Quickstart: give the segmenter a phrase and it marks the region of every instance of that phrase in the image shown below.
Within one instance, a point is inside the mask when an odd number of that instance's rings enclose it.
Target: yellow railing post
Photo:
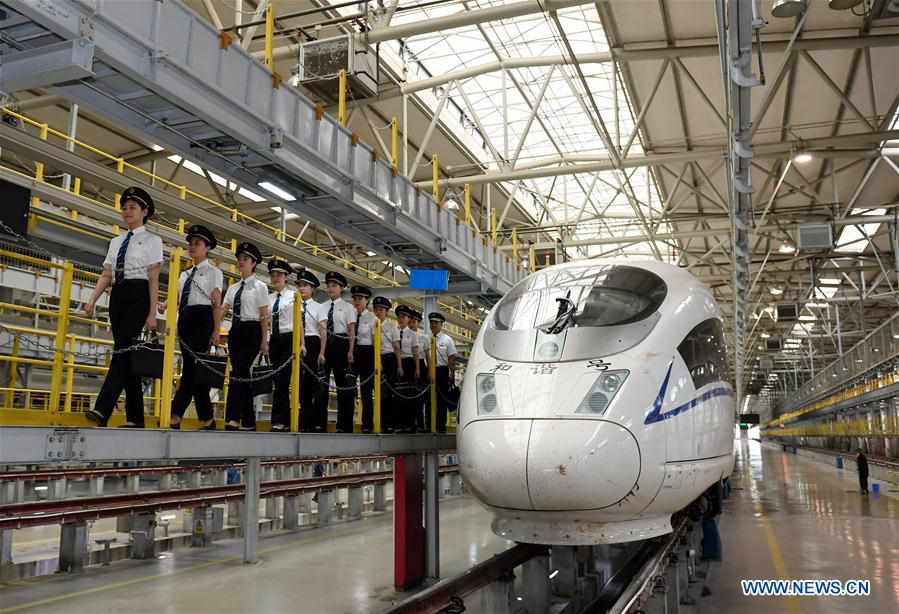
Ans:
[[[338,111],[338,120],[340,125],[344,127],[346,126],[346,118],[347,120],[346,107],[347,79],[347,74],[346,70],[340,70],[339,75]]]
[[[292,343],[292,351],[293,361],[291,367],[290,410],[290,432],[299,432],[300,414],[301,363],[302,359],[301,348],[304,333],[303,328],[304,323],[302,317],[302,298],[297,291],[293,305],[293,316],[294,327]]]
[[[74,336],[70,335],[67,339],[68,349],[69,353],[66,359],[66,393],[63,412],[67,413],[71,412],[74,381],[75,356],[76,342]]]
[[[471,214],[471,188],[470,184],[465,183],[464,186],[463,199],[464,217],[464,221],[466,225],[471,226],[472,221]]]
[[[80,195],[81,189],[81,178],[79,177],[75,177],[74,182],[73,193],[76,195]]]
[[[428,377],[430,385],[430,430],[433,434],[437,432],[437,398],[436,375],[436,337],[432,335],[429,349],[428,370]]]
[[[270,1],[266,9],[265,37],[264,48],[264,64],[268,69],[273,71],[273,43],[275,19],[274,13],[274,9]]]
[[[41,162],[35,162],[35,179],[40,182],[44,181],[44,164]]]
[[[513,259],[516,270],[520,270],[520,260],[518,250],[518,244],[517,229],[513,227],[511,239],[512,243],[512,249]]]
[[[59,310],[55,342],[56,351],[54,355],[54,362],[51,377],[51,390],[49,404],[50,411],[58,412],[60,408],[60,401],[65,351],[64,351],[69,322],[71,291],[74,269],[72,262],[68,260],[64,265],[60,289]]]
[[[498,230],[497,225],[497,221],[496,208],[491,209],[490,230],[491,241],[494,248],[497,246],[497,234]]]
[[[164,341],[163,375],[161,385],[159,427],[165,429],[169,428],[171,413],[171,401],[173,393],[173,376],[175,345],[177,332],[178,298],[178,290],[181,260],[183,248],[177,247],[172,250],[169,260],[169,272],[168,281],[166,327]]]
[[[381,406],[381,400],[382,396],[381,385],[382,368],[381,353],[381,321],[375,317],[373,336],[374,356],[374,414],[373,418],[374,426],[374,433],[382,433]]]
[[[530,242],[529,249],[529,267],[531,273],[536,272],[537,261],[536,256],[536,245],[534,242]]]
[[[432,196],[437,205],[441,207],[439,187],[439,160],[437,155],[432,156]]]
[[[161,387],[160,380],[154,380],[154,416],[159,420],[161,413]]]
[[[394,116],[391,120],[391,165],[395,176],[398,172],[399,146],[399,125],[396,117]]]

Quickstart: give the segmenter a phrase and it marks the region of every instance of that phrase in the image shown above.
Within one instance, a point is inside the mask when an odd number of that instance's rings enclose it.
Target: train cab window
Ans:
[[[668,291],[663,280],[654,273],[640,268],[618,265],[594,266],[554,270],[532,276],[515,287],[501,302],[495,312],[493,324],[495,329],[503,331],[543,328],[558,318],[566,306],[570,306],[571,315],[569,326],[574,327],[602,327],[624,325],[645,319],[660,307]]]
[[[709,383],[721,381],[730,381],[726,350],[721,323],[719,319],[709,319],[696,326],[677,347],[691,375],[694,385],[697,389]]]

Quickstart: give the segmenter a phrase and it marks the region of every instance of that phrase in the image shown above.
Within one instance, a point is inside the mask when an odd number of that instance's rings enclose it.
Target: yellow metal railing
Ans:
[[[884,417],[875,414],[872,418],[866,417],[849,420],[825,421],[809,425],[786,428],[765,429],[761,434],[768,437],[899,437],[899,418],[890,416]]]
[[[1,107],[0,113],[16,118],[24,124],[38,129],[40,138],[47,141],[51,136],[96,155],[102,159],[114,163],[118,173],[124,175],[128,172],[136,173],[140,179],[149,184],[166,186],[175,189],[182,200],[195,199],[220,211],[235,221],[243,221],[271,233],[273,237],[313,251],[313,255],[325,258],[349,270],[355,270],[386,285],[398,287],[400,283],[374,270],[355,263],[349,259],[327,250],[286,232],[282,233],[280,228],[243,213],[234,207],[229,207],[216,200],[131,163],[119,156],[115,156],[66,133],[6,107]],[[119,210],[119,195],[115,194],[111,203],[91,198],[80,193],[80,178],[75,178],[75,195],[97,205]],[[464,320],[481,324],[481,319],[449,304],[439,303],[442,309]],[[34,175],[28,175],[5,165],[0,165],[9,171],[46,184],[43,174],[43,165],[37,166]],[[151,221],[152,226],[169,227],[157,221]],[[471,337],[470,333],[461,335]]]

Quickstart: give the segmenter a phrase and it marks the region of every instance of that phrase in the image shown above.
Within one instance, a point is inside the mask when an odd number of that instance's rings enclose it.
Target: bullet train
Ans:
[[[472,494],[494,514],[492,529],[497,535],[519,542],[559,545],[584,545],[633,541],[671,532],[671,515],[687,506],[732,469],[735,397],[730,381],[719,307],[708,289],[686,270],[658,262],[606,264],[574,262],[548,267],[522,280],[494,306],[478,334],[470,357],[461,394],[457,442],[462,474]]]

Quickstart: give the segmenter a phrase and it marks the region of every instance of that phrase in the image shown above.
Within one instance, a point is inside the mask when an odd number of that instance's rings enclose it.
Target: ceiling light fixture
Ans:
[[[833,10],[847,10],[852,8],[862,3],[864,0],[829,0],[829,8]]]
[[[775,0],[772,7],[772,16],[780,18],[787,18],[800,16],[806,9],[806,0]]]
[[[794,246],[787,243],[783,243],[779,248],[779,252],[785,254],[791,254],[796,252],[796,248]]]
[[[769,289],[770,294],[777,296],[782,295],[783,293],[783,289],[779,288],[775,288],[773,287]]]
[[[800,151],[793,155],[792,161],[799,164],[804,164],[813,161],[813,155],[807,151]]]

